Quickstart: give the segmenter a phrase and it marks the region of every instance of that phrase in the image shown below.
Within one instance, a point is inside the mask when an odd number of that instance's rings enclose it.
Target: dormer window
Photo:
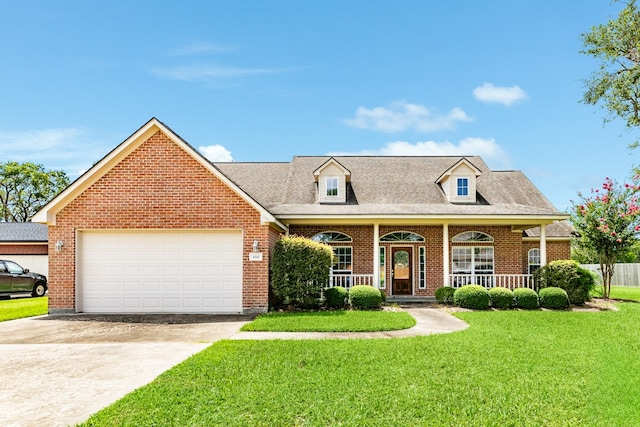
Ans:
[[[457,195],[460,196],[468,196],[469,192],[469,182],[468,178],[458,178],[457,181]]]
[[[338,196],[339,192],[338,187],[339,179],[336,177],[330,177],[326,178],[326,196],[329,197],[333,197]]]
[[[477,193],[477,179],[481,175],[481,171],[465,158],[462,158],[440,176],[436,181],[446,196],[449,202],[454,203],[477,203],[476,193]]]
[[[331,204],[346,203],[347,185],[350,180],[351,173],[333,157],[330,158],[314,171],[314,177],[317,187],[317,201],[320,203],[327,203]]]

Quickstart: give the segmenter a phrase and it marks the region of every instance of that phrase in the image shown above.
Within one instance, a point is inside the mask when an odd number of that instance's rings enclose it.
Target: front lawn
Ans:
[[[627,300],[640,301],[640,287],[615,286],[611,286],[610,298]],[[594,292],[593,295],[597,297],[601,297],[603,292],[602,286],[598,286]]]
[[[43,315],[48,313],[48,297],[41,297],[37,298],[16,298],[4,300],[0,300],[0,321],[4,321],[34,316]]]
[[[394,339],[327,340],[220,341],[163,374],[150,384],[139,389],[91,417],[83,426],[143,425],[226,426],[418,426],[633,426],[640,417],[640,330],[640,304],[622,303],[619,311],[596,312],[540,311],[489,311],[456,313],[471,326],[460,332],[422,337]]]
[[[334,311],[275,313],[270,313],[258,316],[254,321],[243,326],[241,331],[300,332],[340,332],[387,331],[405,329],[415,326],[416,322],[414,318],[406,312],[402,311],[354,311],[336,310]]]

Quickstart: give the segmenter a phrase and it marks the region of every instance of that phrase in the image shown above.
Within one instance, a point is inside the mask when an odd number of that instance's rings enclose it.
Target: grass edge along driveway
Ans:
[[[0,321],[5,321],[34,316],[43,315],[48,313],[48,297],[40,297],[36,298],[27,297],[23,298],[15,298],[3,300],[0,300]]]
[[[240,426],[304,425],[381,426],[395,425],[518,426],[632,426],[640,417],[640,330],[632,325],[640,324],[640,304],[622,303],[619,311],[598,312],[500,311],[457,313],[471,327],[464,331],[450,334],[398,339],[291,341],[221,341],[159,376],[155,381],[137,390],[91,417],[83,426],[139,425]]]

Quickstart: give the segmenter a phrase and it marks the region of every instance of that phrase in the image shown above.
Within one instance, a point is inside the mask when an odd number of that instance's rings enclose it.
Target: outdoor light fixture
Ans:
[[[61,251],[61,250],[64,245],[64,241],[60,240],[56,242],[55,247],[55,251]]]
[[[252,252],[256,253],[259,252],[259,244],[258,240],[254,240],[253,245]]]

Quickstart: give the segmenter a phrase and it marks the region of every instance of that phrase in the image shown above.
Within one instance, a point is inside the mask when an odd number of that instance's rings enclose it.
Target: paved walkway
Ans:
[[[412,315],[416,320],[416,325],[409,329],[395,331],[377,332],[239,332],[229,338],[235,340],[297,339],[323,339],[327,338],[336,339],[370,338],[387,338],[410,337],[453,332],[463,330],[467,328],[468,324],[439,308],[433,307],[403,307],[403,310]]]

